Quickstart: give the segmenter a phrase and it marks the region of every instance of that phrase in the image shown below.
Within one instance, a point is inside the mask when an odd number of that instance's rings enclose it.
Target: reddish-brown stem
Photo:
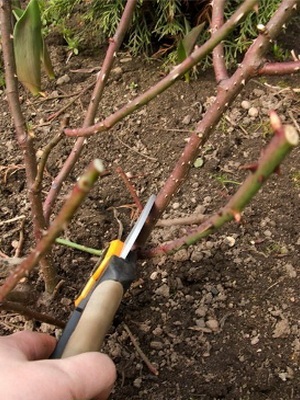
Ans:
[[[150,372],[157,376],[159,373],[157,369],[150,361],[143,351],[142,350],[134,336],[127,325],[125,324],[124,323],[124,327],[128,334],[131,340],[131,341],[139,355],[144,362],[148,368]]]
[[[212,53],[213,57],[213,65],[217,84],[223,80],[228,79],[228,75],[225,62],[224,51],[224,47],[221,41],[214,49]],[[212,10],[212,14],[211,29],[212,34],[218,30],[223,25],[224,21],[224,10],[225,0],[215,0],[213,4]]]
[[[251,172],[237,192],[231,198],[225,206],[184,237],[179,238],[169,243],[160,246],[145,253],[146,256],[154,256],[173,252],[178,250],[183,246],[187,246],[192,244],[214,232],[227,222],[234,219],[238,222],[240,221],[242,212],[246,206],[260,189],[273,172],[277,171],[281,162],[299,142],[299,136],[295,128],[289,125],[283,127],[277,114],[273,112],[270,119],[272,128],[274,131],[274,135],[271,141],[261,154],[260,158],[255,165],[255,169],[250,169]]]
[[[47,232],[37,244],[35,248],[26,259],[22,261],[6,279],[0,289],[0,303],[8,293],[14,288],[21,278],[29,273],[40,261],[47,253],[58,236],[66,226],[84,200],[99,176],[104,170],[101,160],[94,160],[89,166],[85,173],[79,179],[57,216],[51,224]]]
[[[183,181],[185,180],[193,161],[199,153],[198,149],[201,142],[201,140],[197,134],[193,133],[189,139],[188,145],[185,148],[182,154],[177,162],[173,171],[158,194],[154,206],[142,233],[140,234],[138,244],[142,246],[146,240],[146,238],[157,221],[173,197],[176,193]]]
[[[10,311],[16,312],[30,319],[35,320],[46,323],[56,326],[60,328],[64,328],[66,324],[62,321],[50,316],[36,311],[28,308],[19,303],[11,301],[5,301],[1,303],[0,304],[0,308],[1,310]]]
[[[178,225],[196,225],[204,221],[205,217],[203,214],[199,213],[195,214],[193,214],[182,217],[167,219],[161,219],[157,221],[156,226],[159,227],[170,227]]]
[[[300,70],[300,61],[291,61],[287,62],[282,62],[266,63],[257,71],[258,75],[285,75],[289,74],[298,73]]]
[[[263,54],[268,50],[271,40],[275,38],[280,32],[282,26],[291,17],[297,0],[284,0],[265,28],[267,33],[260,34],[246,53],[244,59],[232,77],[220,82],[216,98],[212,106],[208,109],[203,118],[198,124],[175,167],[161,190],[158,194],[156,200],[155,205],[139,237],[139,245],[143,245],[150,233],[157,220],[165,209],[187,175],[193,162],[199,151],[199,147],[205,143],[223,114],[245,85],[248,80],[256,75],[264,63]]]
[[[18,143],[22,151],[25,167],[29,200],[31,205],[31,209],[34,235],[37,243],[41,239],[43,230],[47,229],[47,224],[44,218],[42,204],[41,192],[35,188],[35,181],[37,173],[37,169],[36,154],[33,142],[33,135],[28,130],[23,116],[19,99],[18,86],[18,82],[16,76],[16,70],[13,46],[13,40],[11,28],[11,6],[10,1],[0,0],[1,18],[1,31],[3,54],[5,70],[5,75],[7,96],[10,109],[13,119]],[[50,256],[46,259],[41,260],[41,265],[45,280],[46,290],[50,292],[54,289],[56,282],[56,273]]]
[[[127,176],[121,167],[117,167],[116,170],[116,171],[124,181],[125,185],[132,197],[139,211],[141,211],[143,210],[143,206],[138,196],[134,187],[129,180]]]
[[[94,82],[90,84],[78,93],[76,94],[74,98],[56,112],[50,115],[47,119],[48,122],[52,121],[57,118],[61,115],[84,94],[95,86]],[[75,94],[71,95],[74,96],[74,95]]]
[[[62,140],[63,136],[62,137],[64,128],[67,126],[69,120],[69,116],[65,116],[61,122],[61,125],[60,130],[49,142],[45,147],[43,150],[40,160],[38,164],[37,173],[34,186],[35,190],[39,191],[42,189],[42,185],[44,173],[45,167],[46,169],[46,164],[49,156],[54,147]]]
[[[145,92],[137,97],[110,116],[96,124],[87,128],[71,129],[66,129],[65,133],[70,136],[90,136],[108,130],[118,122],[125,117],[144,105],[150,102],[151,100],[171,86],[181,77],[200,61],[204,57],[212,51],[218,43],[226,37],[241,21],[254,6],[257,2],[257,0],[245,0],[231,17],[213,36],[199,48],[197,48],[180,64],[173,68],[173,70],[164,78]]]
[[[97,81],[91,99],[83,125],[83,129],[93,124],[96,114],[103,92],[106,83],[113,65],[116,53],[119,49],[128,28],[130,24],[137,0],[128,0],[124,9],[123,14],[114,37],[110,40],[108,49],[101,69],[98,75]],[[82,150],[86,140],[82,137],[78,138],[71,152],[59,173],[52,183],[50,190],[44,202],[44,213],[46,221],[49,221],[53,205],[60,191],[62,184],[73,168],[80,156]]]

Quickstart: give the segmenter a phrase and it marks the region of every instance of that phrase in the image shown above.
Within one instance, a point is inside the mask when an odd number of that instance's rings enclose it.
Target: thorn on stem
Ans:
[[[262,24],[258,24],[257,27],[258,31],[263,34],[266,34],[268,32],[266,26]]]
[[[236,222],[239,223],[241,220],[241,213],[239,211],[232,209],[231,212]]]
[[[265,179],[264,175],[260,175],[258,178],[258,182],[261,184],[264,184],[262,183],[266,180]]]

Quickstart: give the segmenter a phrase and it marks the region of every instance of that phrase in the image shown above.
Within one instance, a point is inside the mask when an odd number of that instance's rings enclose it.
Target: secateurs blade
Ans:
[[[75,301],[75,308],[51,357],[52,358],[64,358],[73,355],[89,351],[99,351],[103,341],[125,292],[136,277],[136,266],[132,259],[132,250],[147,219],[155,201],[156,195],[151,195],[130,233],[124,242],[117,239],[112,241],[105,255],[100,264],[90,278],[81,293]]]

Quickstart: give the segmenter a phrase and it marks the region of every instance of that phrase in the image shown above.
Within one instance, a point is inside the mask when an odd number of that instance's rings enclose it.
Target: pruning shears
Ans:
[[[151,195],[129,235],[124,242],[118,239],[112,241],[104,257],[96,267],[92,275],[75,301],[75,309],[72,313],[52,355],[51,358],[63,358],[85,352],[94,351],[99,351],[102,345],[105,336],[112,323],[115,314],[118,309],[125,292],[136,277],[136,266],[134,261],[135,255],[132,250],[152,208],[155,201],[155,195]]]

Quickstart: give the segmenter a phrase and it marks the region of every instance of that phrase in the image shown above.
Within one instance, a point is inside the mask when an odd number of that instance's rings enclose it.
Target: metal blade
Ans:
[[[131,250],[137,239],[147,219],[150,212],[155,201],[156,197],[155,195],[151,195],[146,204],[143,210],[133,228],[126,239],[124,243],[124,245],[120,255],[120,258],[126,259],[126,258]]]

